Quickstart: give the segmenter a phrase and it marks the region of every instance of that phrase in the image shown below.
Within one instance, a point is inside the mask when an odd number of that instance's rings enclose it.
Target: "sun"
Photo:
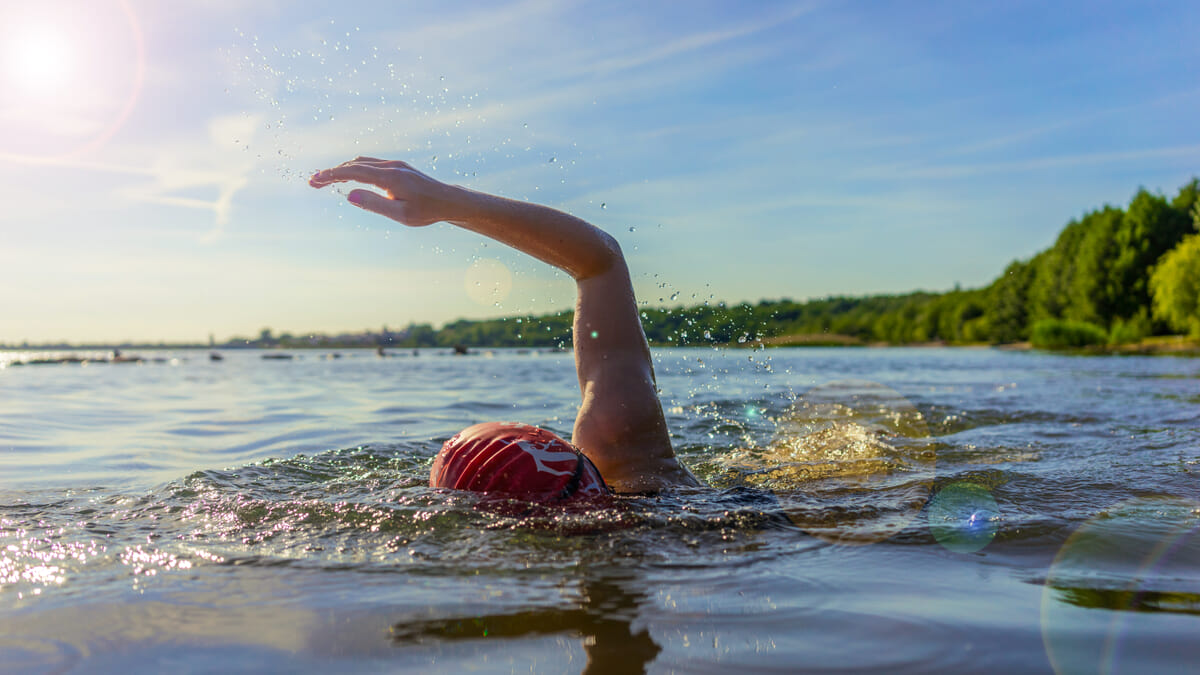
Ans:
[[[58,91],[69,84],[76,66],[73,46],[66,35],[49,27],[29,26],[11,38],[4,50],[4,62],[7,79],[10,84],[28,94],[49,93]]]
[[[138,20],[129,0],[42,0],[36,3],[0,0],[0,155],[44,158],[78,156],[101,147],[124,126],[138,100],[146,70],[145,45]]]

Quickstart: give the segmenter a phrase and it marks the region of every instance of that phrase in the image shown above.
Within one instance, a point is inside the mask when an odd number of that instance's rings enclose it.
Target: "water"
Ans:
[[[678,453],[712,488],[625,499],[595,514],[481,507],[473,496],[427,488],[428,464],[443,440],[471,423],[499,419],[529,422],[569,435],[578,396],[570,354],[501,352],[457,358],[429,351],[381,359],[369,351],[295,352],[292,360],[263,360],[257,351],[228,352],[216,363],[204,352],[150,353],[159,363],[13,366],[0,371],[0,670],[17,672],[305,671],[652,672],[1190,672],[1200,656],[1200,493],[1200,359],[1060,356],[990,350],[889,349],[717,350],[696,348],[656,351],[658,379]],[[31,357],[7,352],[0,364]]]

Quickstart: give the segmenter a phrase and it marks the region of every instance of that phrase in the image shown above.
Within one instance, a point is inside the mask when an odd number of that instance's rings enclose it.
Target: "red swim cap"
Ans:
[[[550,503],[582,497],[598,497],[611,494],[598,470],[582,453],[552,432],[522,424],[489,422],[469,427],[445,442],[431,468],[430,486],[502,494],[530,501]]]

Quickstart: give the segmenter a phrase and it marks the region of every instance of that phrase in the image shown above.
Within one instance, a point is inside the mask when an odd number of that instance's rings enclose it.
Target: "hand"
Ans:
[[[363,189],[351,190],[347,200],[362,208],[385,216],[407,226],[421,227],[450,218],[455,199],[452,194],[455,189],[422,173],[403,161],[390,161],[367,157],[360,157],[333,168],[320,171],[310,178],[310,186],[320,188],[335,183],[352,181],[372,185],[382,189],[385,194]]]

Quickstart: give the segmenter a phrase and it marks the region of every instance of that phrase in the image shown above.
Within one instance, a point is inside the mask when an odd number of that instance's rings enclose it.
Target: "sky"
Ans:
[[[1105,204],[1125,205],[1140,187],[1171,195],[1200,170],[1200,2],[925,2],[677,2],[534,0],[464,2],[225,0],[3,0],[0,4],[0,344],[141,341],[194,342],[256,335],[264,328],[301,335],[549,312],[572,306],[575,288],[564,274],[447,224],[412,230],[346,204],[346,189],[312,190],[305,181],[312,172],[361,155],[402,159],[441,180],[567,210],[615,234],[627,256],[640,302],[650,307],[984,287],[1010,263],[1046,249],[1067,222]]]

